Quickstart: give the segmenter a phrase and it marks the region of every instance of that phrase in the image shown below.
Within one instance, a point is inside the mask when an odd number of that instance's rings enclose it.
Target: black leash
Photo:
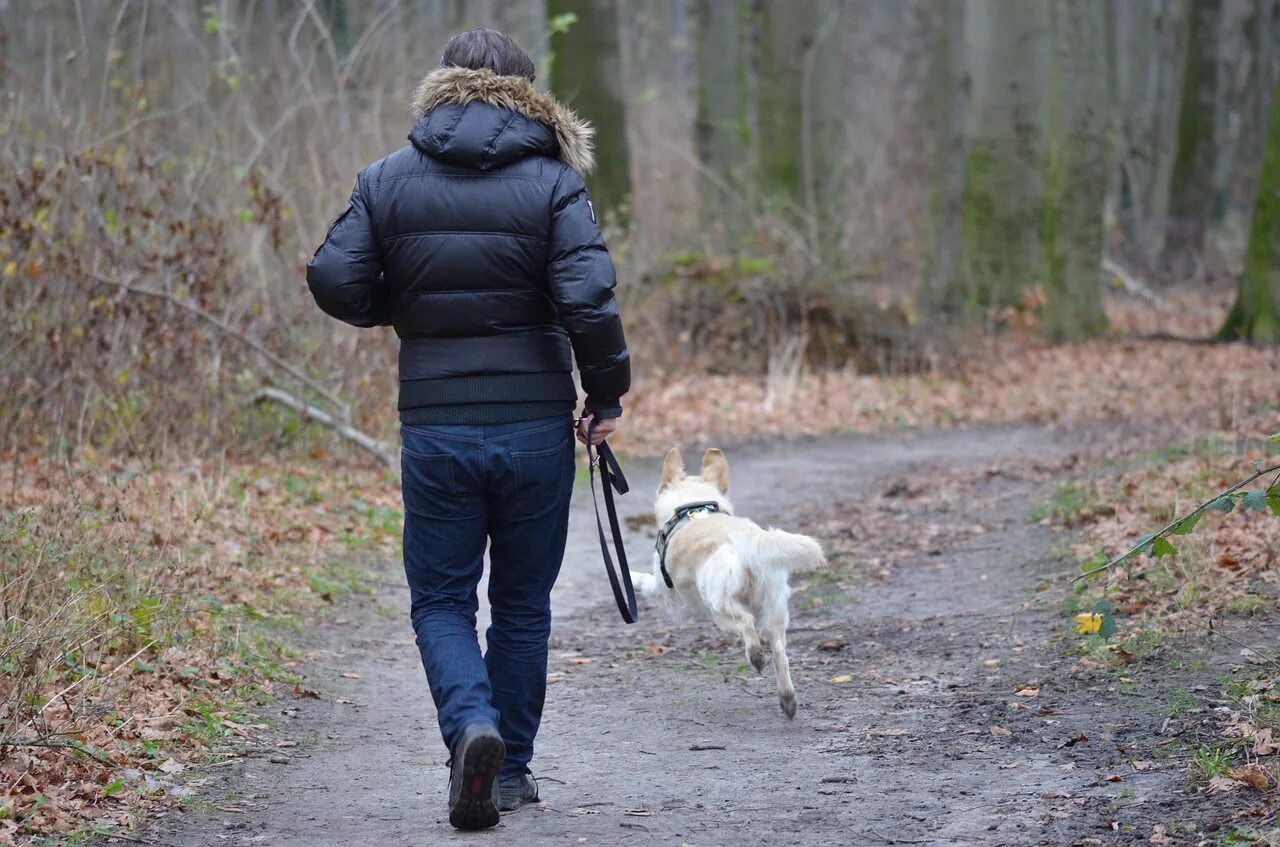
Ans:
[[[602,554],[617,607],[625,623],[632,624],[637,620],[637,605],[613,495],[615,489],[619,495],[629,492],[629,486],[610,447],[604,442],[594,449],[591,443],[595,422],[594,417],[588,425],[587,436],[587,451],[589,462],[589,475],[600,543]],[[597,466],[604,494],[605,507],[617,556],[617,570],[611,554],[601,518],[595,480]]]

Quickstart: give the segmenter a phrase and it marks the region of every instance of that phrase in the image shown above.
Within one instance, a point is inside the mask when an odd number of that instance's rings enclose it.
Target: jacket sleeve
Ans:
[[[616,282],[615,271],[588,198],[585,183],[576,172],[566,168],[553,193],[551,231],[548,261],[548,281],[560,322],[569,335],[585,393],[587,411],[602,419],[621,415],[621,397],[630,389],[630,360],[613,290]]]
[[[374,233],[366,183],[366,173],[361,171],[347,207],[330,226],[324,242],[316,251],[307,267],[307,282],[317,304],[328,315],[361,328],[390,324],[390,304]]]

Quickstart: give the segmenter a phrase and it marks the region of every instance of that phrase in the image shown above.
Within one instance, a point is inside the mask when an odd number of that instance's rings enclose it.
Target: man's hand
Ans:
[[[596,421],[594,430],[591,434],[591,446],[598,446],[610,435],[616,431],[618,418],[607,418]],[[593,420],[593,415],[583,415],[577,430],[577,438],[580,443],[587,444],[588,430]]]

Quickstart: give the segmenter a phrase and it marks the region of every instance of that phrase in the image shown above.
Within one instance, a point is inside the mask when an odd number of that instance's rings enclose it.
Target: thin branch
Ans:
[[[1171,532],[1187,521],[1204,512],[1211,504],[1231,495],[1268,473],[1280,471],[1280,463],[1260,470],[1229,488],[1217,494],[1199,505],[1192,511],[1178,518],[1158,532],[1142,541],[1123,554],[1100,566],[1073,578],[1073,584],[1109,569],[1125,561],[1157,540],[1168,537]]]
[[[93,677],[89,674],[83,675],[54,695],[27,721],[27,726],[32,725],[49,706],[78,686],[84,680],[92,678],[104,681],[112,676],[130,663],[140,655],[155,644],[156,640],[152,639],[128,658],[103,677]]]
[[[188,312],[213,326],[227,336],[252,349],[274,366],[332,403],[339,411],[339,415],[344,421],[350,419],[350,408],[340,397],[267,348],[260,342],[229,325],[223,320],[193,304],[178,298],[171,293],[140,287],[127,280],[121,280],[108,277],[89,270],[86,274],[94,280],[140,296],[146,296],[164,300]]]
[[[288,407],[323,425],[331,427],[340,435],[350,440],[375,456],[395,472],[399,470],[397,458],[388,446],[348,424],[340,421],[322,410],[308,405],[301,399],[275,388],[264,388],[255,395],[254,401],[259,403],[271,400]]]
[[[1211,635],[1216,635],[1233,644],[1247,650],[1274,667],[1280,669],[1280,662],[1258,649],[1223,632],[1205,624],[1200,621],[1193,618],[1187,618],[1190,622],[1202,628]]]
[[[9,747],[27,747],[57,749],[62,748],[74,750],[90,757],[102,763],[110,765],[114,764],[110,759],[94,751],[75,741],[37,740],[30,741],[13,739],[0,739],[0,748]]]

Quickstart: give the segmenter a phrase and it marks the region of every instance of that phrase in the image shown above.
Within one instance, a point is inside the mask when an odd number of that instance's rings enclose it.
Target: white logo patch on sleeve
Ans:
[[[593,223],[598,223],[594,208],[590,200],[591,199],[587,199],[587,203],[591,217]]]

